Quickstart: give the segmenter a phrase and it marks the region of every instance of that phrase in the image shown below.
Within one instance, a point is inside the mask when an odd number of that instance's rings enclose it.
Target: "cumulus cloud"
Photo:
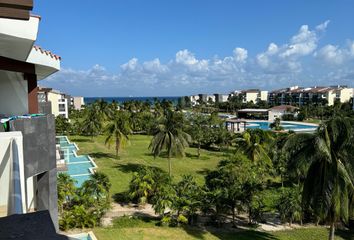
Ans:
[[[248,51],[246,49],[242,48],[238,48],[240,47],[236,48],[235,47],[234,51],[233,51],[236,62],[239,62],[244,63],[248,57]]]
[[[338,65],[345,64],[354,59],[354,41],[349,41],[345,47],[336,46],[331,44],[328,44],[323,47],[317,52],[314,53],[314,56],[319,60],[330,65]]]
[[[292,73],[301,72],[302,70],[301,58],[311,55],[317,48],[321,33],[325,31],[330,21],[326,21],[316,26],[312,31],[308,25],[302,25],[296,34],[289,39],[289,42],[283,44],[279,46],[274,43],[270,43],[266,51],[258,54],[256,57],[256,61],[261,68],[265,71],[269,73],[285,73],[287,72]]]
[[[141,62],[135,57],[120,65],[113,73],[102,66],[97,64],[86,70],[77,70],[69,68],[64,68],[58,73],[45,80],[43,84],[71,93],[92,96],[167,95],[183,95],[204,92],[210,93],[230,91],[234,89],[251,88],[255,87],[268,89],[291,85],[334,84],[347,84],[352,81],[354,65],[354,41],[350,41],[343,47],[331,44],[326,44],[322,48],[318,48],[321,37],[329,25],[329,21],[326,21],[313,28],[303,24],[293,36],[290,36],[287,42],[279,44],[271,42],[263,52],[250,56],[248,49],[240,47],[233,48],[227,56],[207,59],[200,58],[194,53],[186,48],[177,52],[175,56],[165,62],[161,62],[159,58]],[[336,69],[325,68],[323,64],[341,66]]]

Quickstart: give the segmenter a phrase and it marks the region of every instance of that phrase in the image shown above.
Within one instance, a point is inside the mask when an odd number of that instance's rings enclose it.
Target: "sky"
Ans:
[[[35,0],[33,13],[42,16],[36,44],[57,54],[62,57],[61,70],[40,83],[40,85],[54,88],[70,94],[89,97],[128,96],[181,96],[202,93],[228,93],[235,90],[253,88],[268,90],[297,85],[307,87],[311,86],[346,85],[354,87],[354,0],[298,0],[294,1],[274,0],[144,0],[103,0],[99,1],[87,0],[63,0],[57,1]]]

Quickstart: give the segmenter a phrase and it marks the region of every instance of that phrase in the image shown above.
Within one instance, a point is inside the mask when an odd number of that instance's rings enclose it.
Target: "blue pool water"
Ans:
[[[76,145],[72,143],[69,143],[66,137],[62,136],[63,137],[57,137],[57,139],[60,145],[60,149],[64,152],[64,157],[67,167],[67,172],[70,176],[76,180],[76,186],[80,187],[84,181],[88,180],[91,174],[90,168],[91,168],[95,167],[93,163],[92,163],[87,155],[76,155],[76,151],[78,150]]]
[[[91,236],[89,235],[94,233],[86,234],[88,233],[82,233],[84,234],[79,234],[72,236],[71,235],[69,239],[72,240],[92,240]]]
[[[302,124],[298,124],[291,122],[281,122],[281,126],[286,130],[301,131],[315,131],[317,128],[317,126]],[[271,130],[270,126],[271,122],[263,121],[248,121],[246,127],[248,129],[254,129]]]

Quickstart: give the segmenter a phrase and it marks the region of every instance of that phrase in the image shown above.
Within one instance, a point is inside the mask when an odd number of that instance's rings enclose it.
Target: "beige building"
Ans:
[[[38,100],[40,108],[41,113],[51,113],[55,115],[55,116],[59,116],[60,115],[66,118],[70,117],[69,116],[69,105],[68,100],[65,95],[59,91],[55,90],[51,88],[43,88],[39,87],[38,90]]]
[[[248,89],[250,90],[246,90],[236,93],[236,95],[238,95],[242,96],[244,104],[245,103],[247,103],[251,102],[256,103],[260,101],[268,101],[268,91],[262,91],[258,89]]]
[[[85,105],[84,101],[84,97],[72,97],[72,101],[73,107],[75,110],[80,110],[83,108],[81,107]]]
[[[283,104],[291,105],[296,104],[300,106],[305,105],[312,103],[322,104],[326,104],[329,106],[333,105],[335,101],[339,101],[342,103],[349,102],[353,95],[353,88],[349,88],[346,86],[336,86],[322,87],[314,86],[316,87],[303,88],[296,86],[288,88],[276,90],[269,93],[269,102],[274,105],[285,105]]]

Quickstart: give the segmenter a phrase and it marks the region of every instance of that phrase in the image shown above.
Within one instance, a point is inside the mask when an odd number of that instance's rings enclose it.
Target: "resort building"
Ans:
[[[53,115],[39,114],[38,93],[37,82],[60,70],[60,57],[39,47],[34,46],[37,36],[40,17],[29,15],[33,7],[33,2],[29,0],[0,0],[0,124],[0,222],[2,229],[0,239],[23,239],[20,234],[25,234],[27,239],[60,239],[55,232],[58,226],[57,191],[56,180],[57,176],[55,148],[55,123]],[[30,233],[36,229],[43,231],[35,236]],[[51,228],[39,229],[50,224]],[[38,226],[31,229],[35,222]],[[39,225],[45,220],[45,225]],[[27,216],[22,215],[32,213]]]
[[[235,91],[230,94],[231,98],[233,96],[239,96],[241,97],[243,102],[246,103],[251,103],[249,102],[257,103],[260,101],[268,101],[268,91],[262,91],[258,89],[248,89],[250,90]]]
[[[40,113],[50,114],[54,114],[54,116],[59,116],[59,115],[64,117],[67,118],[69,117],[69,109],[71,101],[71,97],[57,90],[53,90],[52,88],[47,88],[39,87],[38,90],[38,100],[40,108]]]
[[[292,117],[295,118],[297,117],[298,109],[299,108],[289,105],[278,105],[280,106],[276,106],[269,109],[268,116],[268,120],[273,122],[275,119],[280,118],[278,119],[284,120],[286,120],[282,118],[287,115]]]
[[[71,100],[71,107],[76,110],[81,110],[84,105],[85,105],[84,98],[84,97],[79,96],[77,97],[72,97]]]
[[[353,94],[353,88],[349,88],[346,86],[342,86],[338,85],[340,86],[320,87],[316,86],[307,88],[302,88],[298,86],[276,90],[269,93],[269,103],[273,105],[300,105],[298,106],[306,105],[311,103],[332,106],[336,100],[342,103],[349,102]]]
[[[229,95],[227,94],[214,94],[215,98],[215,102],[218,103],[220,103],[227,102],[229,98]]]

